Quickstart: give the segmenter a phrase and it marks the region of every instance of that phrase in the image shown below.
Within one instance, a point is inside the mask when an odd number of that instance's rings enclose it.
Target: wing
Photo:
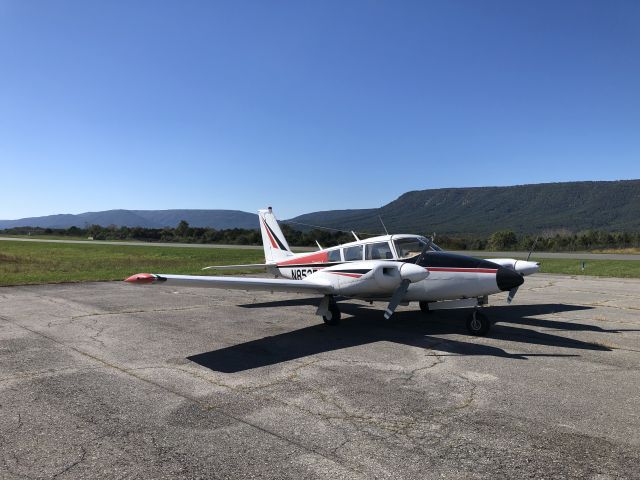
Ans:
[[[328,283],[320,283],[320,281],[279,279],[218,276],[180,275],[139,273],[130,277],[124,281],[135,284],[157,284],[175,286],[183,286],[217,288],[226,289],[253,290],[307,293],[330,294],[334,292],[334,288]]]

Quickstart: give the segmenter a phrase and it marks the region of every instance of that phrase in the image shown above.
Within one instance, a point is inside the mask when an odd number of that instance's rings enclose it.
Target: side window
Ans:
[[[345,248],[343,250],[344,260],[347,261],[353,261],[362,260],[362,246],[353,246],[355,247],[351,247]]]
[[[369,260],[384,259],[392,259],[393,255],[389,246],[388,242],[379,242],[381,243],[367,244],[365,247],[365,259]]]
[[[339,262],[341,261],[340,250],[338,249],[334,249],[336,250],[332,250],[328,251],[328,261],[331,262]]]

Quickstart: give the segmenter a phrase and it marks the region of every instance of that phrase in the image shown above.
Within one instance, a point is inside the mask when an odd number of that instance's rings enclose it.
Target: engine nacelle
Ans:
[[[348,296],[390,296],[404,279],[413,283],[423,280],[429,275],[428,269],[413,264],[390,261],[371,260],[347,263],[332,266],[314,273],[313,277],[327,281],[335,288],[337,294]]]

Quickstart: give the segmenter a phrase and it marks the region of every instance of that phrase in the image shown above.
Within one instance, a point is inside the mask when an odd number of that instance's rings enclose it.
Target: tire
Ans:
[[[478,310],[474,310],[474,311],[468,318],[466,324],[467,329],[470,334],[474,336],[484,336],[490,331],[491,324],[487,316]]]
[[[423,313],[427,313],[428,314],[433,312],[429,309],[429,303],[425,301],[420,301],[419,304],[420,309]]]
[[[339,308],[335,302],[331,302],[328,308],[329,310],[328,315],[323,315],[323,319],[325,324],[334,326],[339,324],[341,318],[341,314]]]

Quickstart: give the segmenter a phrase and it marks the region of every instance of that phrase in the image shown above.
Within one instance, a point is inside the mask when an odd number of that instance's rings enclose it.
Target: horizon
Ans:
[[[607,4],[594,0],[522,2],[462,0],[458,2],[325,2],[313,4],[285,1],[277,4],[218,2],[102,2],[3,0],[0,5],[0,166],[3,178],[0,194],[0,220],[112,210],[220,209],[252,212],[264,204],[274,205],[282,219],[324,210],[377,208],[409,191],[640,178],[640,62],[636,59],[640,46],[640,2],[624,1]]]
[[[37,218],[64,215],[78,215],[90,213],[97,213],[115,211],[178,211],[182,210],[197,211],[237,211],[245,213],[257,214],[257,210],[262,208],[273,207],[277,215],[278,213],[278,208],[271,205],[265,205],[254,210],[254,211],[229,208],[159,208],[155,209],[151,208],[142,209],[132,208],[110,208],[103,210],[86,210],[75,213],[69,212],[64,212],[15,218],[0,218],[0,221],[9,221],[20,220],[26,218]],[[494,185],[459,187],[440,187],[413,191],[435,190],[468,189],[497,188],[555,184],[578,183],[617,182],[623,182],[640,181],[640,178],[631,178],[629,179],[601,180],[582,180],[554,182],[531,183],[507,185]],[[301,213],[295,216],[287,217],[278,216],[279,220],[286,221],[305,214],[336,210],[349,210],[372,209],[380,208],[407,193],[412,191],[407,191],[395,198],[383,204],[376,206],[357,208],[343,208],[327,210],[313,210]]]

